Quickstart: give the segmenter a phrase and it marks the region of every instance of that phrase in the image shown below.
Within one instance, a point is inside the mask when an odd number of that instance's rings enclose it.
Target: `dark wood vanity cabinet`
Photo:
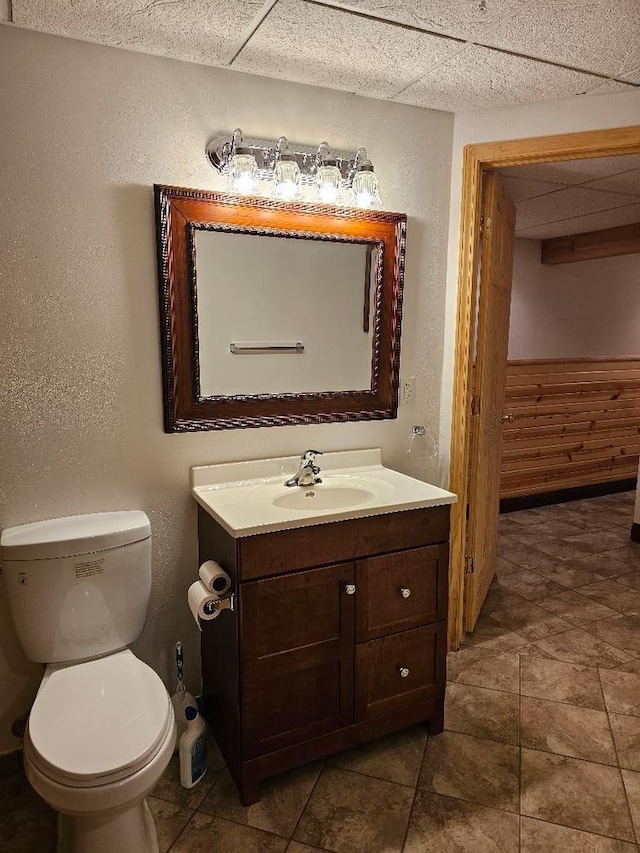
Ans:
[[[236,609],[202,625],[203,689],[205,714],[246,805],[258,800],[260,779],[424,720],[434,734],[442,730],[445,683],[449,506],[440,506],[269,533],[234,539],[199,506],[199,560],[215,559],[232,577]]]

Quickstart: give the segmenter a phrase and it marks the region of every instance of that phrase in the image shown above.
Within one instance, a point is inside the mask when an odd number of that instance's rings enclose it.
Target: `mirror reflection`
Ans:
[[[200,397],[369,390],[371,386],[376,289],[380,250],[378,241],[346,242],[335,239],[309,239],[196,228],[194,237]]]

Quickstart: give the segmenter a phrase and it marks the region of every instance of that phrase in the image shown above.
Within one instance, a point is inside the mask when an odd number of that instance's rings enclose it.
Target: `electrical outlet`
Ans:
[[[402,383],[402,388],[403,398],[405,405],[412,405],[414,401],[415,387],[415,377],[411,376],[404,379]]]

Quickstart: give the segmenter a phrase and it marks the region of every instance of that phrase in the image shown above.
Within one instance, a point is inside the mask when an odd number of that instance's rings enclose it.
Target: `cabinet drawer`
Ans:
[[[240,579],[244,581],[344,561],[447,541],[449,534],[449,505],[439,506],[347,520],[245,537],[236,540],[240,565]]]
[[[356,645],[355,717],[357,722],[399,710],[427,700],[440,692],[444,692],[446,657],[446,621],[434,624]]]
[[[447,619],[448,545],[442,544],[398,552],[358,561],[356,565],[356,639],[360,642]]]

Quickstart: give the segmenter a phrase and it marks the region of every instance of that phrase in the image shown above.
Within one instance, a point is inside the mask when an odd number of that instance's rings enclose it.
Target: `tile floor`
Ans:
[[[421,726],[285,774],[264,784],[262,802],[243,809],[215,747],[208,778],[191,792],[180,787],[175,759],[149,800],[158,827],[161,850],[176,853],[314,853],[429,853],[634,853],[640,840],[640,547],[629,542],[634,496],[633,492],[508,514],[500,518],[500,565],[477,628],[462,651],[450,656],[445,733],[430,740]],[[30,790],[17,769],[0,779],[0,852],[47,853],[55,847],[55,817]]]

